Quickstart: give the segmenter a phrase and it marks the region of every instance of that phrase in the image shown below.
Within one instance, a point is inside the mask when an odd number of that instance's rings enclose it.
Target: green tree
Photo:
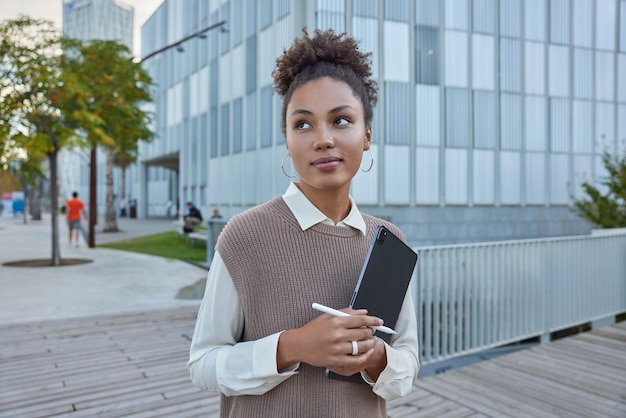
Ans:
[[[61,265],[58,229],[58,218],[57,155],[62,148],[68,146],[81,146],[81,136],[75,134],[82,122],[90,120],[97,125],[97,120],[87,113],[84,104],[84,95],[76,78],[63,70],[69,58],[63,54],[63,42],[52,22],[22,17],[15,20],[3,21],[0,26],[0,117],[3,128],[3,148],[30,150],[33,155],[46,155],[49,164],[52,235],[52,248],[51,265]]]
[[[615,156],[605,153],[602,158],[603,164],[608,174],[600,183],[606,191],[603,192],[598,188],[587,182],[583,183],[582,186],[588,198],[589,199],[576,200],[573,205],[578,214],[600,227],[605,228],[609,228],[626,227],[626,153],[622,156]]]
[[[87,106],[90,112],[98,116],[103,123],[98,132],[87,132],[92,146],[99,144],[104,148],[106,157],[106,171],[105,175],[106,193],[106,203],[104,232],[113,232],[118,231],[114,201],[113,185],[113,168],[116,157],[124,156],[135,160],[139,141],[151,141],[154,135],[150,128],[152,114],[141,108],[152,101],[150,93],[151,79],[139,62],[135,62],[131,52],[127,47],[115,41],[107,40],[95,40],[83,44],[80,49],[79,59],[75,60],[73,70],[78,75],[89,90],[90,94]]]
[[[61,265],[58,228],[58,213],[57,158],[60,150],[67,147],[90,148],[101,146],[113,151],[135,149],[139,140],[153,138],[149,129],[150,115],[138,106],[150,99],[148,92],[151,80],[138,64],[133,62],[128,49],[112,41],[96,41],[88,43],[62,38],[51,22],[22,17],[0,23],[0,120],[0,149],[27,149],[27,159],[45,154],[49,164],[52,231],[52,265]]]

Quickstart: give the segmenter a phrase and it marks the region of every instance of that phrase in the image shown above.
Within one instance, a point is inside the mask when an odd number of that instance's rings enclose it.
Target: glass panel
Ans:
[[[272,6],[273,0],[259,0],[259,6],[258,8],[259,12],[259,16],[260,28],[262,30],[269,26],[272,21]]]
[[[277,20],[282,18],[286,16],[290,13],[290,0],[277,0]]]
[[[473,53],[472,62],[472,87],[478,89],[493,90],[495,82],[495,72],[494,41],[494,37],[485,35],[472,34],[473,45],[472,48]]]
[[[230,47],[230,37],[231,31],[217,31],[218,35],[220,38],[221,47],[220,45],[220,53],[223,54],[229,51]],[[221,20],[228,22],[230,22],[230,2],[222,4],[220,10]]]
[[[626,102],[626,54],[618,54],[617,57],[618,62],[617,67],[617,101],[622,102]]]
[[[439,26],[439,6],[440,0],[415,0],[416,25],[417,24],[435,26]],[[357,1],[361,0],[354,0]]]
[[[518,92],[521,90],[521,69],[522,65],[521,56],[521,42],[517,40],[502,38],[500,45],[500,86],[502,90]]]
[[[526,165],[525,176],[526,180],[525,185],[525,198],[527,204],[544,204],[545,202],[546,166],[545,154],[541,153],[526,153]]]
[[[242,98],[238,98],[233,101],[233,115],[232,119],[233,123],[233,153],[236,154],[242,152],[242,131],[243,127],[242,125],[243,121],[242,106]]]
[[[384,18],[388,20],[404,22],[408,22],[410,14],[409,4],[408,0],[384,0]]]
[[[438,87],[420,85],[416,85],[416,102],[415,129],[417,140],[417,144],[424,145],[439,146],[440,142],[440,92]]]
[[[246,0],[246,11],[245,9],[246,16],[245,33],[246,37],[256,34],[256,25],[257,11],[256,7],[257,3],[257,0]]]
[[[210,157],[213,158],[217,157],[218,153],[218,111],[217,106],[212,106],[210,110],[210,122],[209,126],[210,134]]]
[[[616,144],[615,139],[615,107],[613,104],[605,103],[595,103],[596,110],[595,115],[595,126],[596,130],[595,135],[595,152],[599,154],[606,152],[614,153]]]
[[[549,47],[549,95],[565,97],[569,96],[569,64],[568,66],[569,49],[566,47],[551,45]]]
[[[577,0],[572,3],[573,11],[573,42],[575,45],[587,47],[591,48],[593,45],[593,0]]]
[[[501,149],[516,150],[521,149],[522,143],[522,123],[521,119],[522,113],[522,101],[520,95],[506,94],[502,94],[500,103],[501,111]]]
[[[232,0],[232,6],[233,10],[231,19],[232,23],[229,28],[232,32],[232,41],[234,46],[241,44],[243,37],[242,28],[243,24],[242,20],[243,16],[242,4],[243,0]]]
[[[574,48],[573,51],[573,80],[574,96],[578,98],[582,98],[593,99],[593,51],[584,49]]]
[[[468,64],[467,33],[451,31],[446,31],[445,74],[445,83],[450,86],[467,87],[468,81],[468,72],[469,74]]]
[[[389,144],[402,145],[408,145],[410,133],[410,117],[409,113],[410,105],[410,88],[404,83],[387,82],[385,86],[386,102],[387,106],[385,114],[385,142]]]
[[[525,99],[525,140],[526,150],[542,151],[546,150],[546,125],[547,121],[546,117],[547,113],[546,105],[546,101],[544,97],[527,96]]]
[[[525,42],[525,55],[524,72],[526,93],[533,94],[545,94],[545,48],[543,43],[529,42]]]
[[[469,95],[467,90],[463,89],[446,89],[446,144],[450,147],[468,147],[469,143]]]
[[[355,38],[359,40],[359,48],[363,51],[367,51],[372,53],[371,57],[372,63],[372,77],[377,80],[378,76],[378,64],[379,60],[378,55],[378,43],[379,39],[378,32],[378,20],[373,18],[353,17],[353,33]]]
[[[439,84],[439,62],[440,58],[439,33],[438,29],[423,27],[416,27],[416,61],[415,65],[416,71],[416,82],[420,84]]]
[[[230,154],[230,103],[226,103],[221,106],[221,126],[220,124],[221,132],[221,144],[220,155],[224,156]]]
[[[516,152],[503,152],[500,153],[500,171],[499,175],[500,183],[500,203],[505,205],[518,204],[521,202],[521,160],[520,153]]]
[[[354,16],[371,17],[378,17],[378,0],[352,0],[352,8]]]
[[[550,180],[551,178],[550,186],[551,196],[550,203],[555,204],[565,204],[569,203],[569,196],[570,194],[568,189],[569,181],[569,172],[568,155],[554,155],[550,155]]]
[[[616,32],[616,13],[617,13],[615,0],[597,0],[596,7],[596,49],[615,50]]]
[[[473,174],[472,178],[473,192],[473,204],[493,204],[495,197],[495,151],[477,150],[473,150]]]
[[[246,92],[249,93],[256,89],[256,82],[257,70],[256,66],[257,62],[256,55],[257,55],[256,40],[256,36],[252,36],[246,40]]]
[[[495,30],[495,0],[473,0],[473,7],[472,15],[473,21],[473,31],[492,34]]]
[[[596,99],[605,100],[614,100],[615,89],[614,80],[614,76],[615,62],[613,53],[596,51],[596,56],[595,87],[596,89]]]
[[[468,151],[465,149],[445,149],[445,201],[449,204],[467,204],[468,196],[468,192],[467,188],[468,182]]]
[[[573,152],[584,153],[589,153],[593,152],[593,103],[589,101],[578,101],[574,100],[572,109],[573,115],[572,121],[573,125]]]
[[[622,52],[626,52],[626,0],[621,0],[620,4],[619,29],[619,50]]]
[[[268,85],[261,88],[260,93],[260,144],[261,148],[272,146],[272,117],[271,86]]]
[[[560,99],[550,99],[550,150],[553,152],[568,152],[570,149],[569,141],[571,136],[570,131],[570,109],[568,100]]]
[[[474,91],[473,113],[474,145],[475,148],[481,148],[494,149],[496,144],[496,98],[495,93],[490,92]]]
[[[468,0],[445,0],[445,12],[446,28],[451,28],[456,29],[467,30],[468,20]]]
[[[245,122],[246,140],[246,150],[252,150],[256,149],[257,128],[256,125],[257,118],[256,103],[256,94],[254,91],[246,96],[246,110],[245,121],[242,119],[241,121],[242,125]]]
[[[439,148],[430,148],[418,147],[416,150],[416,202],[419,204],[439,204],[440,165]]]
[[[520,20],[521,12],[521,7],[520,0],[508,0],[504,1],[500,1],[500,31],[501,35],[513,37],[521,37],[521,24]]]
[[[570,4],[569,0],[552,0],[549,2],[550,8],[550,43],[556,43],[565,44],[569,43],[570,29],[570,18],[566,18],[570,16]]]
[[[525,37],[530,40],[545,41],[546,3],[545,5],[546,0],[525,0],[524,5],[524,10],[525,16],[524,20],[525,26]]]

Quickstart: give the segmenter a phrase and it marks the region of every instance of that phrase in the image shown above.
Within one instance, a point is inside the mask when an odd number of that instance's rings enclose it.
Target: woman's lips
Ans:
[[[334,157],[328,157],[324,158],[320,158],[314,161],[313,161],[312,165],[319,169],[326,170],[334,169],[336,167],[341,163],[341,159]]]

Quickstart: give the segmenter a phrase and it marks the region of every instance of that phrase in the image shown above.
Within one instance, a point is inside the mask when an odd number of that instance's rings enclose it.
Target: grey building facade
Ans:
[[[280,169],[286,150],[280,126],[281,98],[272,93],[271,73],[276,58],[306,27],[344,31],[358,39],[363,50],[372,52],[374,75],[379,83],[379,101],[373,123],[373,170],[356,175],[351,192],[362,211],[396,222],[413,245],[499,240],[589,233],[591,226],[572,212],[572,199],[583,197],[582,181],[598,182],[605,174],[601,161],[601,153],[623,151],[626,144],[626,0],[227,0],[166,0],[142,28],[142,57],[223,20],[225,24],[144,61],[144,66],[154,79],[155,142],[140,147],[140,160],[133,185],[141,217],[162,214],[167,200],[193,201],[207,214],[216,206],[228,217],[282,193],[290,181]]]

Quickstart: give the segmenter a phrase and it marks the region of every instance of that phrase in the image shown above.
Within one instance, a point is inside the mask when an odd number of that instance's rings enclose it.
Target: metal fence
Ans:
[[[613,234],[426,247],[414,248],[421,255],[414,273],[412,291],[416,302],[422,363],[428,364],[539,336],[544,338],[552,332],[592,321],[602,320],[626,311],[626,230],[621,230]]]

